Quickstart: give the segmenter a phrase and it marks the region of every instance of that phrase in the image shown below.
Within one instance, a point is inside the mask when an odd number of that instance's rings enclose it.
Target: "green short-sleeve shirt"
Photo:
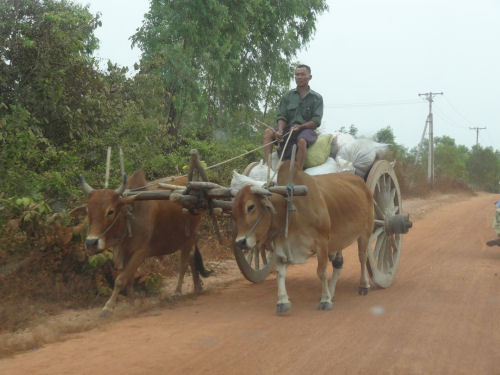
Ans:
[[[281,119],[287,122],[289,125],[297,123],[302,124],[311,120],[315,122],[317,127],[320,125],[323,113],[323,101],[322,96],[313,90],[309,90],[303,98],[300,95],[296,88],[291,90],[285,94],[280,103],[278,110],[277,120]]]

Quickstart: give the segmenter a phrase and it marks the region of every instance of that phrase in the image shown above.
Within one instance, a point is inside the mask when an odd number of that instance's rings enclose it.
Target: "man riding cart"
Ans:
[[[317,140],[318,135],[314,130],[320,126],[323,113],[323,100],[321,95],[310,89],[309,82],[312,78],[310,66],[304,65],[298,65],[295,70],[295,80],[297,87],[287,92],[282,98],[278,109],[277,122],[277,130],[269,128],[265,130],[264,141],[265,162],[268,164],[272,149],[272,142],[276,140],[281,141],[278,151],[279,156],[284,160],[289,160],[291,157],[291,152],[293,145],[297,144],[297,164],[302,170],[306,159],[307,148]]]

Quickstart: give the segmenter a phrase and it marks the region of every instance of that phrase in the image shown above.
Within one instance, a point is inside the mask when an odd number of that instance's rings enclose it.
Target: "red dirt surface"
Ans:
[[[484,243],[496,235],[492,228],[493,203],[499,197],[491,194],[472,196],[453,195],[427,200],[412,199],[405,203],[404,211],[413,214],[414,226],[404,240],[400,266],[393,285],[387,289],[372,288],[367,296],[358,296],[359,266],[356,249],[352,246],[344,251],[344,267],[338,283],[333,311],[315,311],[320,294],[320,285],[316,273],[316,261],[313,257],[304,265],[290,267],[287,276],[287,289],[293,304],[291,311],[284,316],[276,316],[275,311],[277,289],[274,274],[260,284],[251,284],[233,272],[231,281],[221,282],[196,298],[183,298],[178,303],[150,311],[147,315],[102,323],[91,331],[67,336],[65,341],[47,345],[42,348],[0,360],[0,374],[327,374],[500,374],[500,247],[489,248]],[[98,310],[90,312],[97,321]]]

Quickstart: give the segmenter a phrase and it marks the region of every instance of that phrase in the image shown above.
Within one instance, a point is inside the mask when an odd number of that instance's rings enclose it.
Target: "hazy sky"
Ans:
[[[476,143],[476,132],[471,127],[487,127],[479,132],[479,144],[500,150],[500,21],[500,0],[328,0],[330,10],[319,18],[316,32],[310,44],[299,53],[298,60],[311,66],[313,78],[310,83],[312,89],[322,94],[325,106],[322,130],[328,132],[353,124],[359,129],[360,135],[372,136],[380,129],[389,125],[393,128],[397,142],[411,148],[417,145],[421,138],[428,112],[428,102],[418,96],[419,92],[444,92],[443,96],[436,96],[433,104],[434,120],[434,136],[449,135],[458,143],[470,147]],[[140,51],[131,49],[129,38],[142,23],[143,16],[149,9],[149,0],[77,0],[83,4],[90,4],[91,13],[101,12],[103,26],[96,31],[101,47],[97,54],[105,63],[108,59],[120,65],[132,67],[139,59]]]

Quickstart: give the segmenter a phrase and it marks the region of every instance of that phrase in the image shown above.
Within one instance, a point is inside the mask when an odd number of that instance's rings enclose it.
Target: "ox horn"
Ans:
[[[115,192],[119,195],[123,194],[123,193],[125,190],[126,185],[127,181],[127,176],[125,172],[123,175],[122,183],[120,187],[116,189],[115,188]]]
[[[250,190],[251,190],[251,192],[257,195],[262,196],[270,196],[271,194],[272,193],[268,190],[267,189],[256,186],[252,186]]]
[[[94,190],[85,180],[83,175],[80,175],[79,178],[81,187],[84,192],[88,195]]]

